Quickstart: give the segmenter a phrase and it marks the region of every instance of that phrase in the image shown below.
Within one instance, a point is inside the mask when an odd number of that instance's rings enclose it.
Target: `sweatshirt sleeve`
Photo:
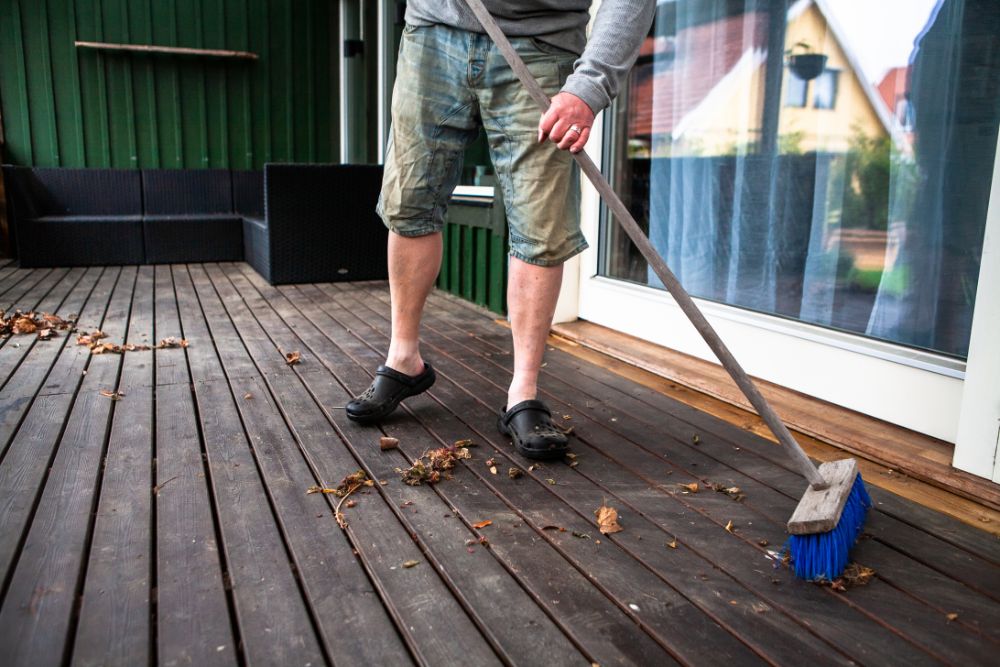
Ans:
[[[568,78],[562,90],[580,98],[596,113],[606,108],[617,95],[624,77],[634,63],[641,45],[651,25],[655,9],[655,0],[603,0],[595,18],[591,35],[581,57],[575,62],[574,71]]]

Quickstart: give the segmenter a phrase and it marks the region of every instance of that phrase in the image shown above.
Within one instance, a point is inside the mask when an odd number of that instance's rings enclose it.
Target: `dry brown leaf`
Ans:
[[[408,569],[413,567],[419,564],[420,561],[414,560],[408,560],[402,563],[402,567]]]
[[[110,398],[114,401],[122,400],[120,399],[125,396],[124,392],[120,390],[113,391],[109,390],[101,390],[99,395]]]
[[[555,479],[551,478],[546,478],[546,482],[551,485],[557,485],[557,483]]]
[[[33,313],[28,313],[30,314],[16,317],[15,318],[11,326],[11,330],[13,334],[28,334],[37,332],[38,326],[33,317]]]
[[[380,446],[380,450],[384,451],[398,448],[399,441],[397,438],[386,436],[382,436],[379,441]]]
[[[958,613],[951,612],[953,613],[950,613],[946,614],[946,617],[949,623],[950,622],[955,621],[958,617]]]
[[[725,526],[725,530],[731,533],[733,532],[733,521],[729,520]]]
[[[285,357],[287,365],[294,365],[300,363],[301,355],[299,351],[294,351],[286,353]]]
[[[672,549],[676,549],[677,547],[677,541],[675,537],[672,541],[667,544],[667,548],[668,547]]]
[[[188,342],[186,339],[174,337],[167,337],[163,339],[162,338],[155,348],[160,349],[175,348],[177,347],[184,348],[188,347]]]
[[[615,509],[606,505],[606,502],[602,502],[602,504],[594,513],[596,517],[600,532],[603,534],[610,534],[620,532],[622,529],[618,522],[618,514]]]
[[[50,328],[38,329],[38,340],[48,340],[52,338],[54,334],[54,330]]]
[[[336,494],[338,493],[337,489],[323,487],[314,485],[307,488],[306,493],[309,494],[319,493],[330,494]]]
[[[510,479],[517,479],[523,476],[523,472],[520,468],[512,467],[508,471],[508,475]]]
[[[346,502],[345,505],[347,508],[351,508],[355,507],[357,503],[356,502],[355,500],[351,499]]]
[[[850,587],[866,585],[876,575],[876,571],[872,568],[856,563],[851,562],[845,569],[842,578]]]
[[[697,493],[699,489],[698,483],[691,483],[689,484],[679,484],[681,487],[691,493]]]
[[[244,399],[249,400],[253,398],[253,397],[252,393],[248,392],[246,393],[245,393],[243,397]]]
[[[480,529],[493,524],[492,520],[484,520],[477,523],[473,524],[472,528]]]

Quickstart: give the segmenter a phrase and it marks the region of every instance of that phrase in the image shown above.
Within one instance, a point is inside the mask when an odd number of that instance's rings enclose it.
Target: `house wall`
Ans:
[[[37,166],[147,168],[258,168],[271,161],[339,161],[337,5],[323,0],[179,0],[168,2],[141,0],[0,0],[0,108],[6,140],[4,161]],[[74,47],[74,40],[251,51],[259,56],[257,61],[189,56],[112,53]]]
[[[784,94],[788,73],[783,81],[782,102],[778,132],[780,145],[794,144],[795,152],[823,151],[847,152],[852,136],[859,131],[869,137],[886,136],[886,131],[855,73],[854,68],[831,31],[817,5],[812,5],[788,23],[785,42],[787,50],[800,41],[808,43],[813,51],[828,55],[827,68],[839,71],[837,96],[834,109],[817,109],[813,107],[813,90],[810,84],[807,106],[802,108],[784,106]],[[736,152],[759,140],[764,88],[765,56],[748,50],[740,62],[706,99],[683,122],[683,143],[687,148],[687,153],[699,155],[716,155]],[[802,133],[794,142],[792,134]]]
[[[792,132],[803,132],[801,147],[803,152],[812,151],[847,152],[851,137],[859,130],[868,137],[886,136],[886,131],[875,111],[858,78],[858,74],[829,28],[818,6],[813,4],[789,24],[786,35],[786,50],[799,42],[809,43],[813,51],[828,55],[827,68],[840,71],[835,109],[815,109],[812,105],[812,86],[810,85],[807,107],[802,108],[782,107],[779,135],[786,135]]]

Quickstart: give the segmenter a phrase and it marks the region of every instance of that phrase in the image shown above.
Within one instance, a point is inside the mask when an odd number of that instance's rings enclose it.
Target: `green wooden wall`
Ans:
[[[339,160],[337,110],[337,3],[326,0],[0,0],[0,109],[5,137],[4,160],[18,164],[40,166],[144,168],[260,168],[267,161],[335,162]],[[169,55],[110,53],[74,47],[74,40],[237,50],[258,53],[257,61]]]

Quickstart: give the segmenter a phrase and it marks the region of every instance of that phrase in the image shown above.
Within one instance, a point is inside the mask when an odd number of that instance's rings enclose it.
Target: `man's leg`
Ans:
[[[528,263],[512,256],[510,263],[508,286],[508,304],[514,347],[514,375],[508,391],[508,408],[526,400],[535,399],[537,394],[537,382],[560,289],[564,265],[542,266]]]
[[[443,249],[442,233],[436,232],[422,236],[408,237],[393,233],[389,233],[388,250],[388,260],[392,318],[391,322],[392,330],[391,340],[385,365],[407,375],[416,376],[424,370],[424,363],[419,351],[419,331],[421,317],[427,296],[432,289],[440,267]]]

